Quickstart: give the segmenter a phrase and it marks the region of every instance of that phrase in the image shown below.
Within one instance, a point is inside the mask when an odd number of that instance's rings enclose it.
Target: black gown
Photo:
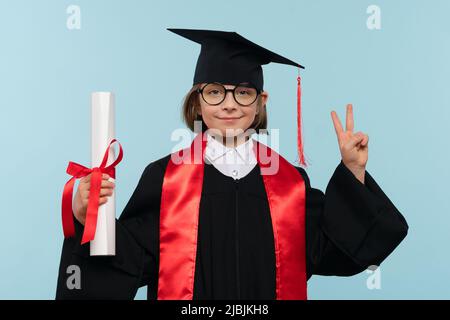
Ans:
[[[247,176],[237,180],[224,175],[212,165],[205,164],[204,180],[200,206],[198,239],[194,286],[194,299],[275,299],[275,254],[273,233],[268,202],[258,164]],[[399,244],[407,233],[409,225],[366,170],[364,185],[340,162],[330,180],[325,193],[311,187],[308,176],[303,168],[296,167],[305,180],[306,192],[306,259],[308,280],[313,274],[322,275],[352,276],[374,265],[378,266]],[[159,233],[159,213],[161,192],[164,174],[170,155],[147,165],[133,194],[116,224],[116,256],[110,257],[89,256],[89,245],[80,245],[83,227],[75,218],[76,237],[64,240],[59,270],[56,299],[133,299],[139,287],[148,286],[147,299],[156,299],[158,283]],[[69,265],[79,265],[81,273],[81,288],[69,290],[66,282],[71,273],[66,272]]]

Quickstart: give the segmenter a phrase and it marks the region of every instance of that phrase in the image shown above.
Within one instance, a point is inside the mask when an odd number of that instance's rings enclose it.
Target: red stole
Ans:
[[[203,182],[204,168],[203,154],[206,147],[206,139],[202,134],[198,134],[189,148],[184,149],[174,153],[168,163],[165,173],[162,191],[160,213],[160,256],[159,261],[158,300],[193,300],[193,294],[198,232],[199,210]],[[296,168],[270,148],[254,140],[254,150],[262,175],[269,205],[274,236],[276,264],[276,300],[307,300],[306,258],[305,235],[305,184],[303,178]],[[278,157],[279,164],[277,174],[264,174],[264,170],[271,166],[269,160]]]

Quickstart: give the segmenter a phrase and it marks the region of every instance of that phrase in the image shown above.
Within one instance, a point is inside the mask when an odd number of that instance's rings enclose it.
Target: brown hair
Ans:
[[[200,88],[201,84],[195,84],[186,95],[183,101],[182,110],[182,116],[183,120],[191,131],[194,131],[194,121],[202,121],[202,131],[204,132],[208,129],[201,116],[198,112],[200,105],[200,95],[196,90]],[[253,129],[258,133],[263,130],[261,133],[268,133],[262,129],[267,129],[267,118],[266,105],[262,106],[262,98],[260,95],[257,100],[257,107],[259,111],[256,115],[254,120],[252,124],[248,129]]]

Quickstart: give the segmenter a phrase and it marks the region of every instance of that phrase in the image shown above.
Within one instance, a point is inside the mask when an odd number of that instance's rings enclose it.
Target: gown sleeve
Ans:
[[[74,218],[76,237],[64,239],[57,282],[56,299],[133,299],[139,287],[148,285],[148,299],[156,299],[159,249],[159,209],[164,169],[161,163],[153,162],[147,166],[143,172],[136,188],[121,215],[116,221],[116,256],[90,256],[89,249],[89,244],[81,245],[83,226]],[[80,271],[81,288],[69,289],[66,284],[72,273],[67,272],[69,265],[78,266]]]
[[[406,237],[408,230],[408,225],[405,219],[367,171],[365,175],[365,184],[361,183],[341,161],[337,167],[328,184],[325,194],[320,190],[312,188],[305,170],[301,168],[297,168],[305,180],[306,192],[306,232],[307,274],[308,280],[313,274],[322,275],[350,276],[361,272],[372,266],[379,266],[400,243]]]

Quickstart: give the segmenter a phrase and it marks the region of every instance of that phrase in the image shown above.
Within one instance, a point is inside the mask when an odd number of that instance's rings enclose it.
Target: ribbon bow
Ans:
[[[70,161],[66,171],[66,172],[73,177],[65,183],[62,200],[62,220],[64,236],[67,238],[75,236],[75,231],[73,219],[72,208],[73,187],[76,179],[84,177],[92,173],[90,181],[90,187],[88,205],[86,215],[86,220],[81,245],[94,239],[96,230],[99,204],[99,198],[103,173],[107,174],[113,178],[115,178],[115,166],[122,160],[123,154],[122,148],[119,142],[115,139],[113,139],[108,146],[100,166],[91,169]],[[118,143],[120,150],[117,159],[110,165],[106,167],[110,148],[114,141]]]

